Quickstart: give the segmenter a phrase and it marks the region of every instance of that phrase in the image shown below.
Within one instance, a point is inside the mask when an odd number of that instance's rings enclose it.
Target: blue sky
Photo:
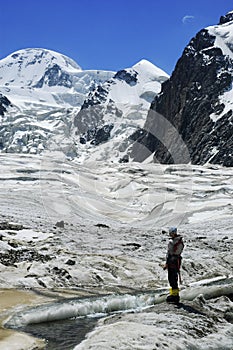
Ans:
[[[195,34],[204,27],[218,23],[220,17],[233,9],[233,4],[232,0],[137,0],[0,0],[1,25],[0,30],[1,39],[0,50],[0,59],[20,49],[31,47],[38,47],[50,49],[64,54],[72,58],[84,69],[102,69],[115,71],[129,67],[143,59],[147,59],[170,74],[174,67],[184,48]]]

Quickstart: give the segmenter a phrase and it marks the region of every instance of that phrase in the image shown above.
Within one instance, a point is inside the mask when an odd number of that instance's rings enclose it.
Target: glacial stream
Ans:
[[[83,317],[81,318],[77,318],[51,322],[46,322],[26,325],[18,328],[19,330],[38,338],[46,339],[46,350],[71,350],[84,339],[86,334],[90,332],[95,326],[99,318],[97,317]]]
[[[135,295],[131,294],[115,295],[110,295],[98,297],[71,298],[23,309],[9,317],[5,324],[5,328],[15,329],[19,330],[34,336],[34,337],[46,339],[47,343],[46,350],[71,350],[85,338],[86,334],[93,330],[100,318],[119,313],[135,313],[148,311],[157,304],[161,304],[160,310],[166,297],[167,290],[163,289],[139,293]],[[223,296],[230,298],[232,301],[233,291],[233,277],[229,278],[224,278],[200,285],[195,285],[190,288],[187,288],[181,291],[182,304],[183,313],[199,313],[195,308],[184,305],[201,295],[206,300]]]

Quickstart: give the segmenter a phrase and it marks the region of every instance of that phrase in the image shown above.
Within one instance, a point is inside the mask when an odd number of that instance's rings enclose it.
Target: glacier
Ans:
[[[67,159],[64,154],[30,155],[6,154],[1,153],[0,189],[1,205],[0,213],[1,221],[0,229],[1,269],[0,281],[2,290],[29,293],[33,302],[28,300],[1,311],[6,329],[22,330],[29,323],[45,322],[59,320],[69,318],[91,323],[96,318],[95,326],[79,344],[73,344],[73,348],[82,349],[101,348],[110,349],[114,347],[146,349],[169,348],[168,329],[173,335],[173,342],[178,349],[225,349],[232,349],[232,194],[233,188],[231,168],[209,165],[203,166],[146,164],[111,164],[102,162],[82,164]],[[164,262],[168,237],[161,229],[172,224],[176,224],[185,241],[182,269],[181,299],[183,306],[177,309],[163,302],[168,292],[167,277],[161,266]],[[24,337],[16,343],[11,333],[8,344],[16,349],[23,344],[28,350],[32,340]]]
[[[151,102],[156,94],[160,91],[161,85],[169,76],[163,71],[146,60],[142,60],[131,67],[118,72],[94,70],[82,70],[80,66],[68,57],[59,53],[50,50],[32,48],[17,51],[0,61],[0,93],[9,100],[11,104],[0,120],[1,124],[0,135],[0,148],[2,152],[15,153],[29,153],[33,154],[42,153],[46,150],[60,150],[68,156],[77,158],[82,162],[91,157],[95,159],[119,159],[123,157],[131,143],[128,139],[131,133],[143,125]],[[110,131],[108,139],[98,140],[98,144],[93,138],[97,132],[102,133],[107,126]],[[136,79],[130,83],[129,77]],[[89,140],[84,134],[89,133]],[[84,107],[90,105],[89,109]]]
[[[233,350],[232,223],[233,169],[207,163],[201,166],[191,164],[165,165],[153,163],[153,153],[143,163],[127,162],[126,156],[132,147],[131,133],[139,132],[145,121],[150,104],[161,89],[161,84],[170,78],[167,74],[144,59],[132,66],[117,72],[81,69],[79,65],[65,55],[41,48],[29,48],[14,53],[0,61],[0,93],[11,102],[4,104],[1,111],[0,152],[0,256],[1,314],[0,349],[42,349],[49,345],[54,350],[122,349]],[[174,224],[184,239],[185,245],[182,264],[181,304],[178,308],[164,302],[169,289],[166,273],[163,268],[168,239],[166,229]],[[230,57],[231,53],[229,23],[222,26],[209,27],[207,31],[217,37],[215,45]],[[85,328],[84,335],[65,348],[62,341],[72,334],[60,331],[58,340],[55,331],[57,323],[68,322],[72,333],[78,333],[75,321],[94,326]],[[222,113],[227,113],[231,107],[232,94],[230,89],[219,97],[225,106]],[[53,339],[49,340],[48,333],[33,334],[31,326],[40,329],[41,325],[53,330]],[[210,117],[212,121],[219,121],[222,115],[213,113]]]

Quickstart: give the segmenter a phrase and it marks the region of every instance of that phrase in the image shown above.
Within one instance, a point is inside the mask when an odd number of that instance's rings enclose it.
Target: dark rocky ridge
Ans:
[[[135,85],[137,81],[137,77],[138,73],[136,71],[132,71],[130,72],[126,70],[121,70],[117,72],[113,78],[121,80],[124,80],[127,84],[131,85]]]
[[[49,86],[62,86],[70,88],[72,87],[72,78],[66,73],[62,71],[58,64],[54,64],[54,65],[46,70],[44,76],[39,80],[37,84],[32,87],[39,88],[40,88],[45,84]]]
[[[143,129],[131,136],[135,141],[130,157],[137,161],[142,161],[152,154],[155,162],[166,163],[186,163],[190,161],[194,164],[203,164],[207,162],[229,166],[233,166],[233,158],[232,154],[233,146],[233,114],[231,109],[214,122],[209,116],[213,113],[220,115],[223,111],[225,106],[220,101],[219,97],[231,87],[233,78],[233,62],[229,56],[224,55],[221,49],[213,46],[215,41],[215,36],[209,34],[208,30],[203,29],[189,43],[177,63],[174,71],[170,79],[163,83],[161,92],[153,101]],[[226,23],[233,20],[233,12],[220,18],[220,24]],[[180,136],[183,141],[176,142]],[[166,121],[164,126],[162,121]]]
[[[0,114],[2,117],[7,110],[7,107],[11,106],[11,103],[7,97],[6,97],[0,93]]]
[[[115,117],[120,118],[123,112],[118,108],[113,100],[108,100],[108,94],[112,84],[116,84],[116,80],[120,80],[125,81],[128,85],[133,86],[137,83],[137,77],[138,73],[132,69],[126,70],[127,69],[118,71],[110,80],[105,82],[103,86],[99,85],[90,92],[88,98],[84,102],[79,113],[76,116],[74,120],[74,126],[76,129],[76,133],[79,137],[79,142],[83,144],[89,142],[93,145],[98,145],[103,143],[107,141],[111,136],[111,131],[114,127],[114,123],[110,123],[106,124],[104,120],[105,115],[110,115],[114,118]]]
[[[229,22],[233,20],[233,12],[230,12],[225,15],[220,17],[220,21],[219,24],[224,24]]]

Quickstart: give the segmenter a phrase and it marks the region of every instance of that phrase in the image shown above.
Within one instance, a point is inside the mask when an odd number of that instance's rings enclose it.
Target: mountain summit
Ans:
[[[24,49],[16,52],[0,61],[0,74],[1,110],[0,146],[3,152],[41,153],[53,144],[52,149],[62,148],[64,153],[82,160],[91,156],[96,157],[99,152],[100,144],[102,148],[102,156],[98,155],[98,159],[108,159],[112,157],[113,149],[121,148],[124,140],[137,128],[142,126],[145,121],[146,115],[151,102],[161,88],[161,83],[170,76],[146,60],[141,61],[132,67],[118,72],[94,70],[82,70],[79,65],[66,56],[50,50],[42,49]],[[113,136],[118,138],[118,145],[111,143]],[[103,151],[105,147],[109,152]],[[102,146],[107,141],[111,142]],[[122,157],[117,153],[116,157]]]
[[[179,163],[205,164],[210,163],[233,167],[233,87],[233,10],[220,18],[219,24],[202,29],[186,46],[170,78],[166,73],[146,60],[142,60],[131,67],[115,72],[92,70],[82,70],[79,65],[69,58],[53,51],[42,49],[27,49],[16,52],[0,61],[0,113],[1,117],[0,140],[0,148],[4,152],[40,153],[48,149],[61,151],[80,162],[96,160],[128,162],[132,160],[140,162]]]
[[[190,162],[194,164],[203,164],[208,163],[221,164],[225,166],[233,166],[233,111],[233,90],[232,86],[233,76],[233,12],[229,12],[226,16],[222,16],[218,25],[208,27],[200,31],[189,43],[178,61],[170,79],[163,83],[161,93],[155,97],[143,128],[137,131],[132,137],[136,141],[130,155],[135,161],[143,161],[152,154],[154,161],[162,163],[177,163]]]
[[[57,85],[70,87],[69,75],[74,74],[82,69],[72,60],[66,56],[50,50],[27,48],[29,49],[20,50],[8,56],[0,61],[0,71],[4,70],[4,73],[1,78],[1,85],[14,86],[22,86],[41,87],[43,83],[49,86]]]
[[[30,105],[33,108],[39,108],[44,105],[44,109],[52,107],[74,107],[81,106],[88,93],[94,86],[99,84],[113,76],[116,72],[92,70],[83,71],[78,64],[68,57],[62,54],[50,50],[42,49],[35,49],[31,48],[18,51],[8,56],[0,61],[0,85],[1,93],[7,97],[23,111]]]
[[[169,77],[166,73],[146,60],[142,60],[133,66],[133,67],[118,71],[113,77],[102,84],[92,91],[84,102],[79,113],[75,116],[74,123],[77,142],[79,142],[80,156],[82,156],[86,153],[88,159],[93,159],[104,160],[108,159],[124,161],[128,160],[127,153],[131,146],[132,142],[130,136],[134,131],[143,126],[150,105],[154,98],[161,91],[161,83],[167,80]],[[97,149],[92,146],[99,146]]]

